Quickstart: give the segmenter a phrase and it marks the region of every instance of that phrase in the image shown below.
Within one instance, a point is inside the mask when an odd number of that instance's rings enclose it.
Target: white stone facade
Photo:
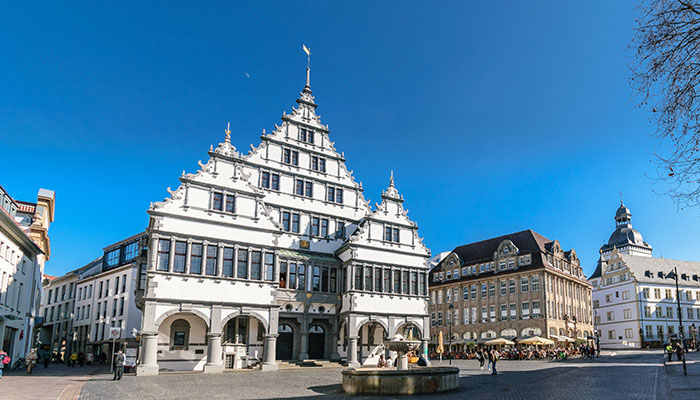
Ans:
[[[616,214],[616,228],[607,244],[600,249],[601,256],[596,270],[589,280],[593,287],[593,302],[594,324],[601,348],[617,349],[622,348],[660,347],[670,339],[689,338],[697,340],[697,328],[700,323],[700,263],[652,257],[652,248],[631,225],[631,212],[622,204]],[[681,319],[679,320],[675,280],[670,274],[676,270],[679,276]]]
[[[327,127],[321,123],[308,82],[291,114],[283,114],[281,125],[261,136],[262,142],[243,155],[230,144],[230,131],[226,131],[225,141],[209,151],[209,158],[196,173],[182,173],[180,186],[163,201],[150,206],[147,282],[143,296],[142,356],[138,374],[156,374],[160,368],[214,372],[243,365],[261,364],[263,370],[277,369],[277,360],[334,359],[346,358],[351,366],[360,363],[362,341],[374,343],[412,326],[428,341],[427,284],[425,262],[430,254],[417,234],[417,225],[409,219],[393,181],[382,195],[382,202],[372,209],[346,165],[344,155],[336,151]]]
[[[50,249],[48,238],[48,227],[53,220],[54,206],[54,192],[44,189],[40,189],[37,203],[31,203],[16,201],[0,186],[0,348],[7,352],[13,361],[23,357],[36,342],[35,324],[41,297],[41,283],[45,262],[49,259]]]

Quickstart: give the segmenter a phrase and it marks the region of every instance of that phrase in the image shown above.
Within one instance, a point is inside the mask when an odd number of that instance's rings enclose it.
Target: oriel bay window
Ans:
[[[365,280],[364,285],[364,290],[368,291],[372,291],[372,268],[370,267],[364,267]]]
[[[160,239],[158,242],[157,270],[162,271],[168,271],[169,267],[170,240],[164,239]]]
[[[300,290],[306,290],[306,266],[303,264],[298,264],[297,267],[297,272],[298,282],[297,289]]]
[[[397,270],[394,270],[393,273],[394,289],[394,293],[400,294],[401,292],[401,271]]]
[[[194,243],[191,245],[190,266],[190,274],[201,274],[202,270],[203,245],[199,243]]]
[[[288,274],[287,262],[280,262],[280,266],[279,283],[279,288],[286,288],[287,284],[287,272]]]
[[[409,294],[409,273],[408,271],[404,271],[403,273],[402,286],[402,293],[405,294]]]
[[[205,271],[206,275],[215,276],[217,275],[217,263],[218,247],[211,245],[207,245],[206,256],[206,269]]]
[[[182,241],[175,241],[175,248],[173,264],[173,272],[180,273],[184,273],[185,269],[186,253],[187,243]],[[115,284],[115,286],[118,286],[118,280]],[[114,292],[118,292],[117,288]]]
[[[378,292],[382,292],[382,270],[379,268],[375,268],[374,273],[374,290]]]
[[[334,293],[337,292],[337,269],[335,268],[331,268],[330,271],[330,292]]]
[[[362,284],[362,267],[360,266],[355,266],[354,271],[354,289],[358,290],[362,290],[363,285]]]
[[[320,281],[321,277],[320,274],[320,269],[322,269],[318,266],[313,266],[312,269],[312,290],[315,291],[319,291],[321,290]]]
[[[416,295],[418,294],[418,286],[417,279],[418,275],[417,272],[411,272],[411,282],[410,280],[411,286],[411,294]]]

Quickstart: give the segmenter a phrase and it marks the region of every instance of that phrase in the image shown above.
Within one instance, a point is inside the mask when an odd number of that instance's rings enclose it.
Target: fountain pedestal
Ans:
[[[408,367],[408,360],[407,353],[416,350],[422,342],[413,340],[404,340],[401,335],[396,335],[392,340],[384,342],[386,349],[397,353],[396,368],[350,368],[343,371],[343,390],[349,394],[407,395],[442,392],[459,388],[459,368],[447,367]]]

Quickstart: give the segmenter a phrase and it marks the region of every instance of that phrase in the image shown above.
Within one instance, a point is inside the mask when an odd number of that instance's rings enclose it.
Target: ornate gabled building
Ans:
[[[630,210],[621,202],[615,216],[615,229],[607,243],[600,248],[600,256],[596,270],[589,279],[593,287],[593,304],[595,329],[602,348],[637,348],[651,346],[660,347],[670,339],[689,338],[697,342],[700,319],[700,263],[652,257],[652,247],[644,241],[641,233],[632,228]],[[681,315],[679,316],[674,274],[674,270],[678,271]],[[684,322],[681,328],[679,317]]]
[[[591,286],[585,279],[575,250],[564,251],[557,240],[551,240],[531,230],[526,230],[457,247],[432,270],[430,275],[431,319],[433,330],[433,343],[437,345],[438,333],[443,332],[445,347],[450,342],[457,345],[453,350],[459,350],[468,343],[479,343],[500,337],[510,340],[517,340],[536,335],[547,336],[563,344],[574,340],[587,338],[592,332],[591,315]]]
[[[337,151],[317,113],[307,71],[307,82],[291,114],[282,114],[282,124],[261,135],[262,142],[243,155],[231,144],[229,128],[223,143],[209,149],[209,158],[196,173],[182,173],[179,187],[164,200],[150,206],[149,243],[145,291],[138,293],[143,311],[141,361],[138,374],[157,374],[160,368],[213,372],[261,364],[263,370],[276,370],[277,360],[344,359],[354,366],[386,337],[409,332],[422,339],[426,349],[429,332],[426,261],[431,254],[417,234],[418,226],[409,219],[393,177],[374,210],[365,199],[362,186],[346,167],[344,154]]]

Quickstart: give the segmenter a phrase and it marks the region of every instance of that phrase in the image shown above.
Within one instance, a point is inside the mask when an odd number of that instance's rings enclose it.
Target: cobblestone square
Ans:
[[[498,365],[499,375],[491,376],[488,371],[479,369],[478,362],[473,360],[454,360],[453,365],[460,368],[460,388],[455,391],[437,395],[423,396],[428,398],[511,399],[665,399],[669,397],[661,354],[657,352],[626,352],[607,356],[594,361],[577,359],[565,361],[501,361]],[[197,374],[166,374],[155,377],[126,376],[122,382],[113,382],[107,377],[101,377],[88,381],[84,386],[80,395],[82,400],[115,399],[268,399],[274,398],[297,399],[321,396],[332,398],[364,398],[345,395],[341,390],[341,368],[281,370],[274,372],[236,372],[213,375]],[[448,365],[447,361],[434,361],[434,365]]]

